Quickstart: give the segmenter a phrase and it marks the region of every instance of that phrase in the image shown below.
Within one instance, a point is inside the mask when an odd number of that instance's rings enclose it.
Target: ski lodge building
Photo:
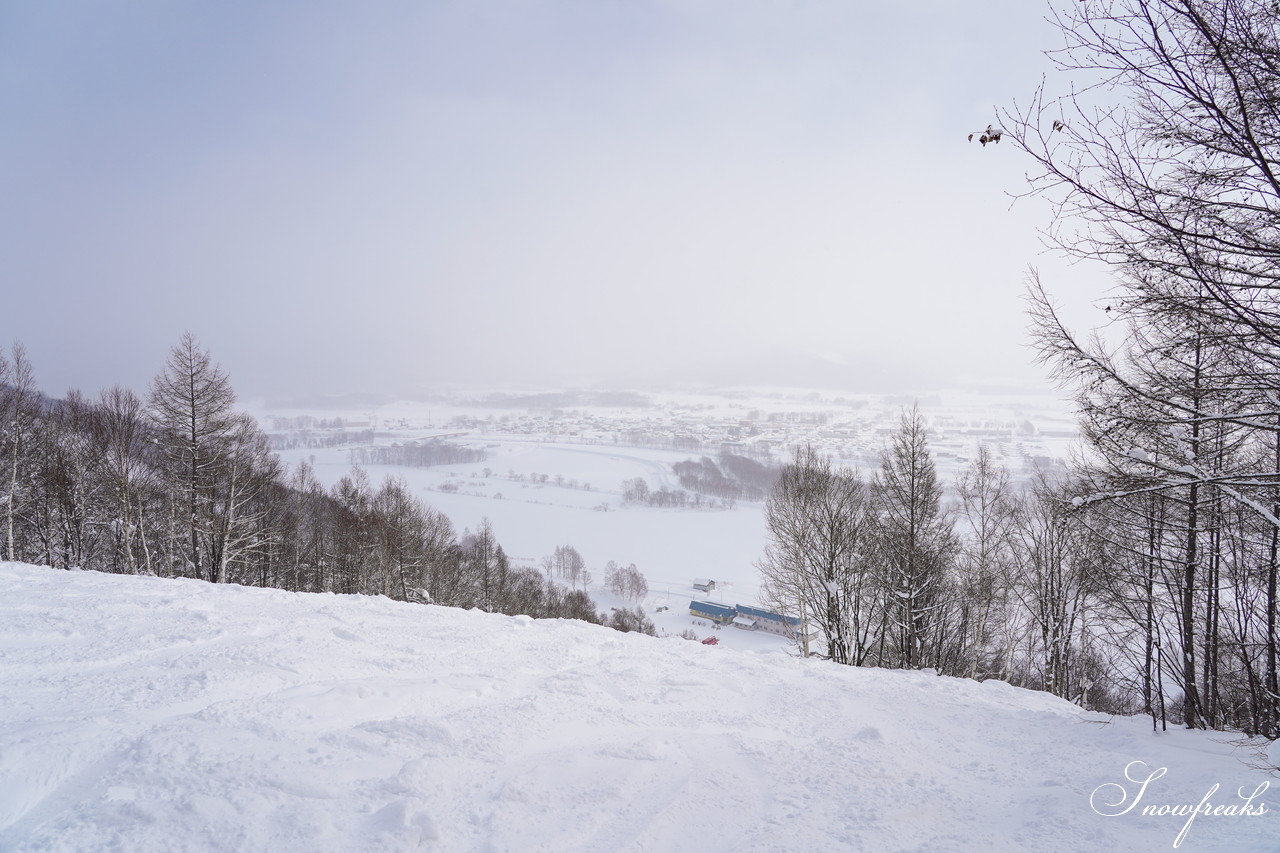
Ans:
[[[801,620],[795,617],[791,617],[754,607],[740,604],[734,607],[707,601],[691,600],[689,607],[691,615],[708,620],[720,625],[730,624],[745,630],[760,630],[790,638],[796,638],[801,632]]]
[[[695,600],[690,602],[690,611],[691,615],[711,621],[718,624],[726,624],[732,622],[736,615],[735,608],[712,602]]]

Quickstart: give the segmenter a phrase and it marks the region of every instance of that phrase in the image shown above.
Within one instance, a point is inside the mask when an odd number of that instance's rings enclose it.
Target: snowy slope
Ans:
[[[1239,804],[1237,788],[1252,792],[1267,776],[1247,768],[1221,735],[1180,732],[1152,735],[1145,720],[1108,720],[1042,694],[915,673],[848,669],[777,653],[751,653],[613,632],[592,626],[400,604],[381,599],[291,593],[0,564],[0,851],[246,851],[482,850],[503,851],[1135,851],[1171,849],[1185,817],[1097,814],[1090,795],[1138,760],[1168,772],[1150,783],[1140,805],[1196,803],[1217,783],[1213,804]],[[1280,850],[1280,826],[1271,810],[1261,816],[1197,816],[1180,850]],[[1093,799],[1104,810],[1114,786]],[[1275,801],[1274,788],[1252,801]]]

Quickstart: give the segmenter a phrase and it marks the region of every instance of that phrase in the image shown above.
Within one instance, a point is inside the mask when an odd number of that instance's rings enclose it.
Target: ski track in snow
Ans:
[[[1170,769],[1147,793],[1149,803],[1197,803],[1213,783],[1223,785],[1217,803],[1265,779],[1222,734],[1177,731],[1153,735],[1147,720],[1095,716],[1045,694],[918,673],[839,667],[778,652],[746,652],[624,634],[580,623],[409,605],[378,598],[311,595],[0,564],[0,850],[9,851],[731,851],[1135,851],[1171,849],[1184,818],[1097,815],[1089,795],[1135,760]],[[1280,849],[1273,813],[1257,817],[1197,817],[1181,851],[1263,851]]]

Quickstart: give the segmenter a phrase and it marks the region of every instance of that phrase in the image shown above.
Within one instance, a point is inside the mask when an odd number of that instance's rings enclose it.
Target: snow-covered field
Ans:
[[[311,595],[0,564],[0,850],[9,851],[611,851],[1139,851],[1172,849],[1188,818],[1141,814],[1145,806],[1196,804],[1239,805],[1270,778],[1242,763],[1250,754],[1216,733],[1151,733],[1148,720],[1096,716],[1044,694],[917,673],[850,669],[773,652],[750,652],[615,632],[588,625],[411,605],[375,598]],[[1251,801],[1264,815],[1197,815],[1178,848],[1191,851],[1275,851],[1280,845],[1271,788]],[[1153,777],[1145,789],[1125,779]],[[1117,807],[1119,785],[1132,799]]]
[[[268,428],[284,419],[343,419],[350,430],[375,429],[380,445],[445,434],[450,441],[486,451],[482,462],[416,468],[384,465],[363,465],[375,488],[388,475],[403,477],[417,497],[450,516],[459,530],[474,529],[487,517],[506,552],[519,564],[536,565],[562,544],[575,546],[599,581],[607,561],[635,565],[649,579],[651,608],[665,604],[684,612],[689,596],[683,592],[694,578],[711,578],[721,586],[710,598],[728,603],[756,604],[760,580],[756,565],[766,542],[763,502],[738,501],[732,509],[664,509],[624,504],[622,481],[642,477],[652,489],[680,487],[670,465],[683,460],[717,453],[723,442],[767,441],[775,463],[787,459],[790,447],[808,442],[868,472],[909,398],[812,390],[734,389],[718,392],[627,395],[644,403],[628,406],[572,403],[556,409],[482,404],[483,391],[428,403],[406,401],[352,409],[254,407]],[[1002,397],[951,392],[922,399],[922,410],[936,428],[933,439],[939,469],[947,479],[962,468],[979,443],[987,442],[996,459],[1015,468],[1036,455],[1063,456],[1071,441],[1060,436],[1070,428],[1070,413],[1061,401],[1032,395]],[[312,448],[303,446],[279,453],[285,463],[311,462],[320,481],[330,487],[352,468],[352,447]],[[698,439],[703,449],[678,450],[628,443],[635,433],[657,440],[679,435]],[[658,615],[658,625],[676,633],[686,625]],[[599,599],[607,598],[598,587],[589,591]]]
[[[627,478],[645,476],[656,487],[672,476],[667,462],[688,458],[687,453],[630,448],[584,447],[507,440],[490,442],[490,458],[483,462],[420,468],[380,465],[363,466],[375,487],[388,475],[403,477],[418,498],[449,516],[460,531],[475,528],[487,517],[506,552],[519,563],[535,565],[561,545],[574,545],[599,580],[610,559],[624,566],[634,562],[647,578],[654,594],[687,587],[693,578],[709,577],[734,588],[745,604],[755,602],[759,579],[755,566],[766,544],[762,504],[745,502],[729,510],[677,510],[623,505],[619,484]],[[281,452],[282,459],[291,465],[314,456],[314,469],[320,481],[330,486],[351,470],[349,451],[340,449]],[[592,491],[483,476],[485,466],[505,474],[512,469],[522,475],[553,472],[569,477],[575,465],[591,472]],[[457,493],[439,491],[441,484],[451,481],[462,483]]]

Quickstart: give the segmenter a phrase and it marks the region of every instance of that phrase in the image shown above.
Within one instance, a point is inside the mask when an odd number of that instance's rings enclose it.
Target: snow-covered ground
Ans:
[[[0,851],[593,851],[1142,851],[1171,849],[1188,818],[1140,814],[1144,806],[1199,804],[1209,791],[1210,805],[1240,805],[1270,777],[1244,765],[1250,754],[1219,734],[1151,731],[1147,720],[1096,716],[1044,694],[917,673],[853,669],[795,659],[782,651],[752,652],[619,633],[592,626],[395,603],[384,599],[291,593],[0,564]],[[1275,851],[1280,844],[1271,788],[1251,800],[1265,815],[1197,815],[1178,848],[1191,851]],[[1131,800],[1113,806],[1122,786]]]
[[[618,487],[624,479],[646,475],[655,488],[671,474],[662,457],[677,461],[689,455],[631,448],[582,448],[539,443],[503,442],[485,462],[418,468],[382,465],[363,466],[375,488],[387,475],[402,477],[416,496],[449,516],[459,530],[476,528],[487,517],[507,554],[520,564],[537,565],[560,545],[571,545],[579,551],[597,580],[603,579],[605,564],[612,560],[625,567],[633,562],[646,577],[657,605],[669,591],[673,602],[694,578],[710,578],[731,588],[744,604],[755,603],[760,580],[755,565],[765,547],[763,504],[743,502],[733,509],[701,510],[664,509],[624,505]],[[574,463],[590,468],[597,478],[591,491],[482,476],[484,467],[523,474],[569,471]],[[314,469],[320,481],[329,486],[351,471],[350,452],[342,449],[281,452],[282,459],[291,464],[314,457]],[[439,491],[440,484],[451,481],[463,483],[457,493]]]
[[[424,402],[400,401],[355,410],[254,407],[268,429],[297,418],[330,421],[341,416],[349,431],[376,429],[379,445],[447,434],[452,442],[486,451],[484,461],[424,468],[383,465],[363,465],[375,488],[389,475],[403,477],[415,495],[448,515],[459,529],[474,529],[487,517],[506,552],[519,564],[536,565],[561,545],[574,545],[599,581],[607,561],[636,565],[649,581],[651,606],[668,605],[687,616],[687,589],[694,578],[711,578],[721,586],[710,598],[728,603],[758,604],[760,577],[755,565],[767,542],[762,502],[739,501],[732,509],[664,509],[624,504],[622,482],[642,477],[651,488],[680,488],[671,463],[717,453],[723,441],[768,441],[774,462],[785,461],[792,446],[808,442],[869,472],[909,398],[815,390],[731,389],[718,392],[625,395],[639,402],[630,406],[569,403],[559,408],[493,405],[491,395],[479,392]],[[1017,469],[1032,457],[1065,455],[1071,418],[1063,402],[1040,396],[996,396],[951,392],[924,397],[920,405],[933,426],[938,469],[948,478],[963,467],[980,442],[988,444],[996,459]],[[311,462],[320,481],[330,487],[351,470],[353,446],[326,448],[299,447],[279,453],[285,463]],[[633,444],[633,434],[659,441],[679,435],[698,439],[702,449],[680,450]],[[658,626],[676,632],[687,626],[658,615]]]

